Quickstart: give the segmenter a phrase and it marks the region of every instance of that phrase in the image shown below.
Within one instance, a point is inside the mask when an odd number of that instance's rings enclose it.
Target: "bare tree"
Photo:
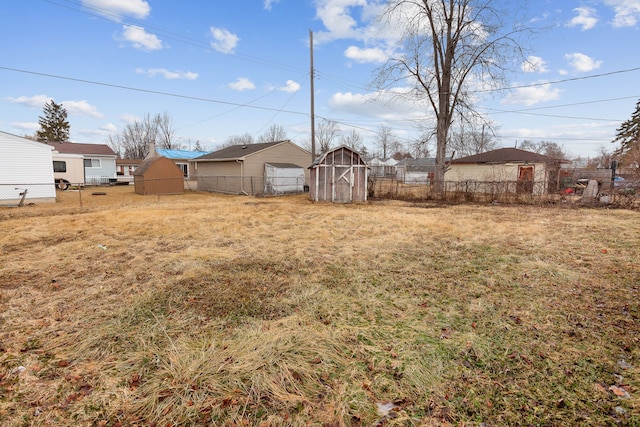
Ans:
[[[153,119],[153,123],[148,124],[151,126],[155,125],[158,131],[157,136],[156,144],[159,148],[170,149],[181,149],[180,145],[175,140],[175,132],[173,128],[173,117],[168,112],[164,112],[161,114],[157,114]]]
[[[499,148],[499,142],[492,131],[491,127],[489,132],[484,125],[479,132],[473,128],[469,129],[462,125],[459,129],[452,131],[449,140],[447,153],[451,156],[455,155],[458,158],[478,154]]]
[[[144,159],[149,153],[149,148],[151,143],[156,144],[159,148],[176,149],[180,146],[173,141],[174,136],[173,125],[173,118],[167,113],[162,113],[152,117],[148,114],[144,117],[142,121],[134,121],[134,123],[127,124],[120,134],[114,136],[110,134],[107,139],[108,145],[123,158],[136,159]]]
[[[399,142],[393,134],[392,130],[388,127],[384,125],[380,125],[376,138],[375,145],[378,150],[381,157],[385,159],[391,156],[396,153],[399,149]]]
[[[332,148],[334,141],[338,136],[340,132],[339,126],[334,120],[327,119],[322,118],[318,123],[316,127],[315,137],[317,146],[321,154],[327,151]]]
[[[280,124],[274,124],[258,138],[258,143],[271,142],[275,142],[287,140],[287,135],[285,130]]]
[[[434,132],[426,132],[417,137],[417,138],[409,143],[409,151],[412,157],[416,159],[429,157],[431,153],[430,148],[430,144],[434,136]]]
[[[366,153],[366,148],[362,142],[362,138],[359,132],[354,129],[352,129],[350,133],[346,135],[341,136],[340,140],[342,145],[348,147],[361,154]]]
[[[556,143],[551,141],[543,141],[536,142],[529,140],[524,140],[519,146],[520,149],[533,152],[557,159],[566,159],[569,157],[562,147]]]
[[[606,168],[610,168],[611,162],[614,157],[614,152],[608,150],[606,146],[600,145],[598,148],[598,157],[590,158],[587,163],[587,168],[591,169]]]
[[[522,21],[497,8],[498,0],[389,0],[381,17],[401,30],[403,36],[401,42],[402,52],[382,67],[379,71],[377,82],[379,88],[384,89],[408,83],[413,89],[410,94],[420,100],[426,100],[436,119],[436,161],[434,193],[440,195],[447,166],[445,162],[450,127],[456,111],[462,108],[473,111],[471,98],[468,94],[472,80],[497,86],[503,81],[509,64],[516,68],[513,58],[524,57],[517,36],[525,33],[529,29],[516,26]],[[513,27],[508,26],[507,22],[514,22]],[[505,3],[515,9],[513,3]]]
[[[226,142],[221,144],[216,147],[219,149],[231,146],[240,145],[249,145],[255,143],[253,136],[248,132],[241,135],[234,135],[228,138]]]

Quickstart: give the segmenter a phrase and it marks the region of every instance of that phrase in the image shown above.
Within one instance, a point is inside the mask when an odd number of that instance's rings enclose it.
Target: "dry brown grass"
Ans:
[[[193,193],[177,196],[138,196],[128,187],[113,187],[102,197],[83,192],[81,210],[77,191],[60,193],[58,204],[0,210],[0,425],[262,425],[266,426],[313,425],[640,425],[640,352],[639,347],[640,219],[636,211],[493,206],[438,206],[386,201],[359,205],[312,204],[305,196],[261,199]],[[388,413],[377,407],[385,402],[394,405]]]

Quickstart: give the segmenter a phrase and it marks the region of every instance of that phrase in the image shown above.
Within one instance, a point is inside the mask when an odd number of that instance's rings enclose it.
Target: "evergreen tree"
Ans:
[[[68,141],[69,138],[70,126],[67,120],[67,111],[63,108],[62,104],[56,104],[53,100],[43,106],[44,116],[40,116],[38,122],[41,128],[36,132],[36,136],[39,141],[60,142]]]
[[[617,129],[616,138],[611,142],[621,144],[617,151],[620,154],[624,154],[636,148],[640,147],[640,100],[636,103],[636,108],[630,119],[622,123],[620,127]]]

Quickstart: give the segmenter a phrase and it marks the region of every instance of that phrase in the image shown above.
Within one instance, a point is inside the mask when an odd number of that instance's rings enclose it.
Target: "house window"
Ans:
[[[101,166],[100,159],[85,158],[84,161],[84,167],[87,168],[100,168]]]
[[[66,166],[66,162],[64,161],[53,161],[53,171],[56,172],[65,172],[67,171]]]
[[[188,175],[188,166],[187,164],[177,163],[177,166],[182,170],[184,177],[187,177]]]

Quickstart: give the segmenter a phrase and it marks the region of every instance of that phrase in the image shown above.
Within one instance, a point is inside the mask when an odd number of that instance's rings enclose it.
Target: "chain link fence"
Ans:
[[[296,176],[271,177],[267,178],[259,176],[242,177],[240,176],[198,176],[197,181],[197,190],[204,191],[231,194],[258,196],[294,194],[298,194],[309,190],[302,177]]]
[[[442,182],[442,194],[436,197],[433,190],[433,182],[406,183],[391,177],[369,177],[369,197],[373,199],[390,199],[415,201],[438,200],[448,202],[498,203],[509,204],[552,204],[562,202],[576,202],[634,208],[640,207],[640,199],[636,192],[622,191],[608,182],[599,185],[597,196],[589,200],[583,200],[582,196],[585,186],[577,182],[575,186],[563,186],[559,188],[546,182],[530,181],[446,181]]]

